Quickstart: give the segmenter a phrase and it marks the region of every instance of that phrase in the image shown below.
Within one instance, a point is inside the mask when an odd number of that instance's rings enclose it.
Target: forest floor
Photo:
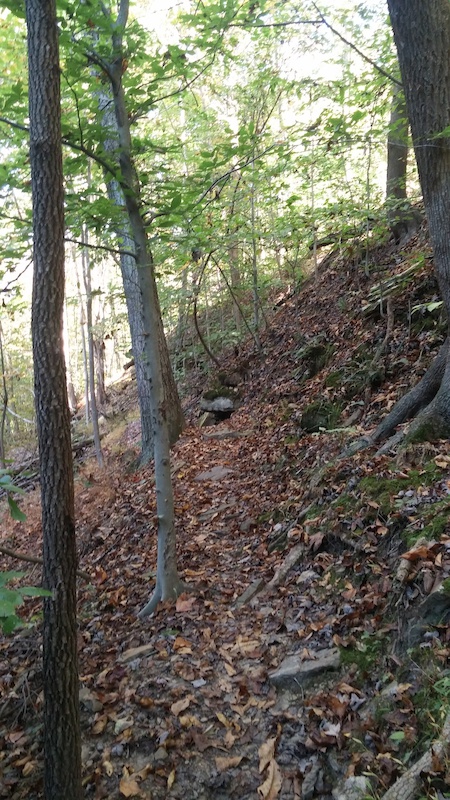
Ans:
[[[300,799],[350,797],[337,788],[347,778],[367,778],[367,796],[380,797],[420,757],[440,731],[450,700],[450,636],[447,624],[416,625],[426,597],[450,575],[450,442],[442,441],[377,455],[374,447],[350,456],[342,455],[346,444],[372,429],[403,392],[423,374],[445,335],[437,310],[428,306],[437,296],[427,238],[423,230],[400,251],[391,244],[371,252],[370,277],[338,255],[325,258],[319,275],[278,305],[262,338],[262,355],[224,353],[224,370],[233,371],[246,362],[247,378],[240,386],[241,406],[229,419],[214,427],[198,428],[198,402],[206,377],[192,375],[185,400],[189,424],[172,451],[180,572],[192,590],[143,621],[136,617],[153,590],[156,561],[156,526],[152,468],[133,469],[140,439],[135,407],[124,423],[124,413],[133,403],[133,384],[111,387],[112,408],[122,413],[103,440],[106,468],[100,470],[90,454],[76,463],[76,506],[80,567],[91,579],[79,579],[79,632],[83,776],[86,798],[138,798],[198,800]],[[23,609],[24,619],[35,622],[0,640],[0,796],[18,800],[42,797],[41,730],[42,692],[39,600],[28,600]],[[278,690],[269,678],[288,654],[310,663],[320,651],[336,648],[340,655],[340,668],[320,675],[310,685]],[[0,544],[39,556],[41,537],[38,490],[22,500],[27,522],[17,523],[4,514]],[[370,315],[362,311],[375,286],[413,266],[418,269],[393,292],[394,325],[386,338],[387,319],[376,307]],[[444,760],[422,775],[418,797],[442,798],[449,783],[450,765]],[[309,434],[303,429],[305,409],[318,400],[336,422]],[[282,578],[268,585],[292,552],[303,552]],[[0,569],[26,569],[23,563],[1,555]],[[27,570],[26,583],[40,584],[39,566]],[[261,589],[250,599],[241,596],[252,584]]]

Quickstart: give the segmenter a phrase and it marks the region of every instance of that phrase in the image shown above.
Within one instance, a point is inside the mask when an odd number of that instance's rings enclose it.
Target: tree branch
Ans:
[[[72,243],[81,247],[97,250],[105,251],[117,255],[126,255],[131,257],[136,258],[136,254],[132,251],[119,249],[104,245],[86,243],[79,240],[68,238],[70,237],[64,237],[64,242]]]
[[[26,554],[9,548],[3,545],[0,545],[0,552],[12,558],[30,563],[43,565],[43,559],[39,557]],[[91,576],[87,573],[81,570],[77,569],[77,574],[86,581],[91,582]]]
[[[321,18],[321,22],[335,35],[345,44],[349,47],[381,74],[389,80],[401,88],[403,88],[401,82],[381,67],[369,57],[362,52],[359,48],[346,38],[336,29],[329,23],[315,3],[313,2],[314,7]]]

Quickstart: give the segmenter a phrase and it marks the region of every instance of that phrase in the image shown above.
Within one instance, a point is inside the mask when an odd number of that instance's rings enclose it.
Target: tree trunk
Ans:
[[[386,197],[387,215],[390,229],[397,244],[411,233],[418,224],[418,213],[413,210],[407,198],[407,188],[406,184],[407,174],[408,149],[408,133],[409,129],[405,97],[403,90],[398,84],[393,84],[393,91],[391,105],[391,112],[388,132],[387,153],[387,170]]]
[[[119,146],[119,165],[126,189],[123,193],[136,255],[136,275],[141,298],[141,307],[143,312],[144,340],[142,355],[150,390],[154,454],[156,501],[158,528],[157,576],[155,591],[150,600],[140,613],[141,617],[151,614],[160,600],[175,599],[185,588],[178,575],[176,563],[176,542],[174,504],[170,464],[169,412],[172,398],[162,378],[166,368],[161,340],[162,323],[151,254],[148,243],[146,230],[140,210],[140,189],[132,157],[130,127],[122,82],[122,34],[128,17],[128,0],[121,0],[113,35],[113,56],[108,72],[111,82]]]
[[[82,800],[77,655],[76,599],[76,553],[71,439],[63,345],[64,263],[64,206],[60,119],[60,73],[55,0],[25,0],[28,36],[30,155],[33,208],[34,265],[32,321],[36,413],[40,460],[44,567],[43,572],[44,587],[52,591],[52,597],[44,599],[43,650],[44,714],[44,788],[46,800]]]
[[[82,252],[83,278],[86,295],[87,339],[88,341],[88,371],[90,408],[94,442],[97,461],[99,467],[103,467],[104,463],[100,437],[97,400],[96,394],[95,375],[94,339],[93,330],[92,296],[91,279],[90,271],[91,267],[88,250],[88,236],[86,228],[83,225],[82,234],[82,240],[85,245]]]
[[[120,259],[121,270],[129,321],[140,408],[142,447],[141,459],[144,464],[153,457],[153,432],[152,428],[151,393],[145,361],[145,351],[147,340],[144,321],[145,306],[151,301],[149,297],[143,296],[139,280],[137,258],[122,252]],[[184,426],[184,419],[176,385],[174,379],[160,313],[159,311],[157,334],[161,355],[164,387],[168,401],[167,407],[170,443],[175,444]],[[117,157],[119,146],[119,137],[116,110],[118,98],[114,98],[110,87],[104,86],[99,94],[99,106],[101,121],[107,133],[107,137],[103,144],[106,150]],[[117,233],[123,249],[130,252],[135,252],[135,240],[128,216]],[[116,180],[110,179],[107,183],[108,196],[120,208],[126,207],[123,191]],[[157,297],[151,252],[147,243],[147,261],[145,267],[140,264],[139,269],[149,269]],[[125,99],[122,91],[120,95],[120,102],[123,107],[121,113],[126,115]]]
[[[448,317],[450,313],[450,168],[450,137],[442,133],[449,124],[450,92],[450,66],[448,56],[450,41],[450,3],[446,0],[387,0],[396,44],[419,175],[434,254],[434,264],[440,289]],[[442,369],[442,376],[435,394],[413,423],[407,437],[412,440],[450,436],[450,348],[446,345],[416,390],[416,408],[421,408],[429,399],[429,381],[438,379]],[[403,420],[398,413],[400,404],[393,409],[387,420],[396,412],[398,425]],[[408,403],[403,403],[408,412]]]

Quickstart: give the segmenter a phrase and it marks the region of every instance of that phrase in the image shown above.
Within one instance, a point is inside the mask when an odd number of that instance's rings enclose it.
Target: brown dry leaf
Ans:
[[[274,757],[276,741],[276,737],[274,737],[269,739],[261,745],[258,751],[259,759],[260,759],[259,766],[259,771],[261,774],[269,763]]]
[[[226,718],[222,712],[217,712],[216,715],[217,719],[227,728],[231,728],[231,724]]]
[[[280,770],[276,761],[273,759],[269,762],[268,769],[268,773],[265,781],[258,788],[258,795],[265,800],[275,800],[281,790],[282,782],[282,776]]]
[[[224,743],[227,748],[229,748],[233,745],[236,740],[237,737],[233,734],[231,730],[227,730],[227,731],[224,738]]]
[[[24,777],[26,777],[30,775],[35,770],[36,766],[36,762],[29,760],[25,765],[22,771],[23,778]]]
[[[176,600],[176,612],[186,612],[191,611],[196,601],[196,597],[191,595],[191,596],[187,595],[186,593],[182,593]]]
[[[111,777],[114,771],[114,769],[112,763],[108,760],[103,761],[103,766],[108,777]]]
[[[438,467],[446,469],[450,464],[450,457],[442,454],[439,454],[439,455],[435,457],[434,462]]]
[[[172,704],[170,708],[171,712],[176,716],[177,716],[183,711],[188,708],[192,699],[193,699],[192,695],[187,695],[186,697]]]
[[[215,760],[216,767],[219,772],[223,772],[231,768],[238,766],[242,760],[243,756],[236,756],[232,757],[216,757]]]
[[[167,788],[169,791],[172,787],[175,781],[175,774],[176,774],[174,769],[172,769],[168,777],[167,782]]]
[[[122,795],[126,797],[131,797],[136,796],[140,794],[140,789],[134,777],[135,776],[124,776],[120,781],[119,790]]]
[[[405,583],[413,580],[416,574],[416,571],[412,564],[412,562],[402,557],[400,561],[397,569],[396,578],[400,583]]]
[[[195,727],[201,727],[201,723],[199,719],[194,715],[182,715],[179,717],[179,721],[182,727],[186,728]]]
[[[232,677],[236,675],[238,673],[237,672],[232,665],[227,662],[224,662],[225,669],[229,677]]]
[[[106,727],[108,720],[108,719],[107,715],[101,715],[96,719],[92,728],[92,733],[94,734],[98,734],[103,733]]]
[[[174,642],[173,646],[174,650],[175,650],[181,653],[190,654],[192,653],[192,647],[190,642],[181,636],[177,636]]]

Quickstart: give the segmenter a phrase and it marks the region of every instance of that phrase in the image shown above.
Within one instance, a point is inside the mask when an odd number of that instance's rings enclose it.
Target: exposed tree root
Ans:
[[[418,384],[399,400],[377,428],[371,438],[373,442],[381,441],[393,433],[396,427],[414,416],[428,405],[435,397],[441,385],[442,379],[444,374],[449,343],[447,338],[434,360]]]
[[[422,773],[426,773],[431,771],[436,772],[436,765],[440,766],[449,757],[450,745],[450,712],[445,721],[440,737],[413,766],[408,769],[383,796],[381,800],[416,800],[422,792],[423,788],[421,777]]]
[[[420,382],[398,401],[372,434],[355,441],[346,449],[344,456],[350,455],[385,439],[393,434],[397,426],[418,415],[407,436],[409,441],[423,440],[430,436],[437,438],[443,435],[448,435],[449,425],[438,409],[432,402],[436,397],[441,386],[445,371],[449,346],[448,337]],[[384,452],[404,437],[400,433],[396,438],[378,451]]]
[[[186,584],[177,577],[176,579],[171,581],[170,590],[171,591],[163,593],[159,580],[157,580],[153,594],[148,602],[138,614],[138,618],[141,619],[151,615],[155,610],[160,602],[168,600],[174,600],[184,592],[192,591],[192,587]]]

